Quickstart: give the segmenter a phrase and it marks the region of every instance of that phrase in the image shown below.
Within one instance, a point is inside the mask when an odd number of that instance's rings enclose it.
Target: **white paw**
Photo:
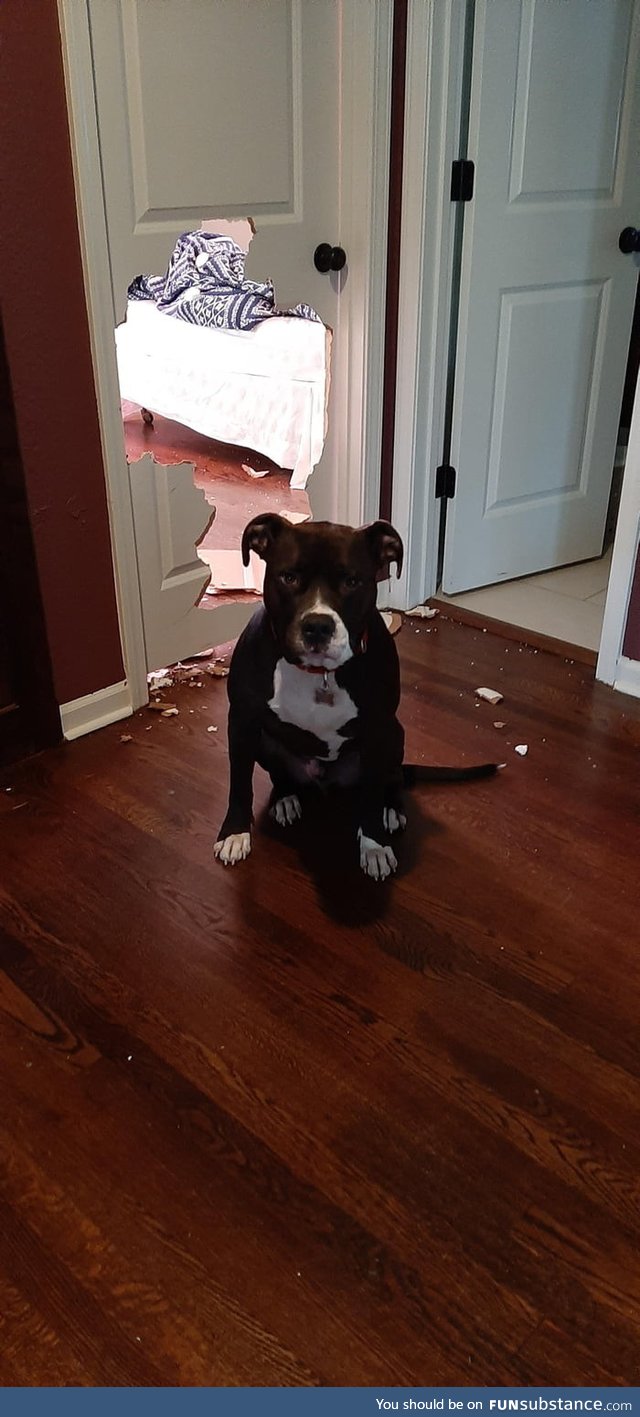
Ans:
[[[392,834],[399,830],[404,830],[406,826],[406,816],[392,807],[384,809],[383,822],[386,831]]]
[[[249,832],[244,832],[230,835],[223,839],[217,841],[214,846],[214,856],[226,866],[233,865],[247,858],[251,850],[251,836]]]
[[[280,799],[270,808],[270,814],[280,826],[292,825],[302,814],[301,804],[297,795],[293,794]]]
[[[397,870],[397,860],[391,847],[382,845],[374,840],[363,835],[360,828],[358,833],[360,849],[360,865],[364,872],[373,879],[384,880]]]

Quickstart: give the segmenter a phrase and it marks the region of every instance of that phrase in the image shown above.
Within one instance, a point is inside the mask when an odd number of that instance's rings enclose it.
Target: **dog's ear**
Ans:
[[[368,546],[377,571],[377,580],[383,580],[388,578],[391,563],[395,562],[397,578],[401,574],[404,552],[401,538],[390,522],[379,520],[363,529],[363,534]]]
[[[279,515],[274,513],[266,513],[254,517],[247,525],[243,533],[241,546],[243,565],[248,566],[250,558],[250,552],[253,551],[264,560],[268,559],[269,552],[280,534],[289,527],[289,523]]]

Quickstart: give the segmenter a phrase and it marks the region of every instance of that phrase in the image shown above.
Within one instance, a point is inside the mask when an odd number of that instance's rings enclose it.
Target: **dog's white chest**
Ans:
[[[324,701],[319,694],[322,684],[322,678],[298,668],[282,659],[277,662],[274,674],[274,691],[269,706],[279,719],[312,733],[327,744],[329,761],[335,760],[345,740],[340,731],[351,720],[357,715],[356,706],[346,690],[336,685],[333,674],[328,676],[333,702]]]

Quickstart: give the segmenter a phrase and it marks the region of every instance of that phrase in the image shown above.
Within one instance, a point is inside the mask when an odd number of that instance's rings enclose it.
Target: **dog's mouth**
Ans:
[[[337,669],[346,662],[353,654],[350,643],[346,645],[327,645],[317,649],[308,649],[301,643],[297,641],[296,650],[297,662],[305,669]]]
[[[300,668],[310,671],[325,672],[333,672],[352,657],[353,652],[350,646],[334,651],[329,647],[320,651],[308,651],[301,647],[297,648],[295,652],[295,661]]]

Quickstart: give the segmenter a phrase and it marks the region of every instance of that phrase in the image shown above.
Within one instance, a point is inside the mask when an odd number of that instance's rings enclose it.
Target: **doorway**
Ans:
[[[633,0],[536,5],[534,0],[469,0],[466,29],[449,25],[438,102],[448,115],[432,167],[448,190],[454,158],[472,163],[473,189],[442,213],[437,233],[422,219],[425,253],[420,276],[430,322],[417,355],[413,394],[428,383],[423,364],[439,345],[450,348],[449,387],[439,391],[440,410],[418,411],[414,447],[426,448],[426,494],[399,492],[397,504],[410,522],[414,545],[406,587],[407,605],[439,592],[453,611],[477,606],[483,615],[588,646],[594,660],[599,640],[628,424],[620,415],[626,376],[628,413],[637,371],[637,339],[631,338],[638,279],[638,256],[620,244],[621,232],[639,218],[640,178],[635,157],[640,104],[637,74],[640,8]],[[429,110],[430,141],[436,143],[439,119]],[[437,277],[431,281],[427,262],[435,256]],[[534,600],[547,622],[534,621]]]
[[[383,0],[263,5],[257,0],[238,7],[193,3],[188,27],[178,0],[156,10],[146,5],[60,0],[86,272],[93,318],[97,382],[102,418],[128,675],[134,706],[145,701],[147,672],[237,635],[256,601],[229,604],[226,594],[205,599],[206,610],[196,608],[209,573],[196,551],[210,520],[211,462],[225,463],[227,487],[234,481],[254,503],[287,465],[246,439],[218,433],[216,448],[209,446],[209,467],[195,488],[189,462],[154,462],[151,455],[125,463],[113,330],[123,322],[125,290],[140,272],[161,273],[177,236],[217,219],[254,219],[258,234],[246,261],[248,279],[272,278],[280,310],[308,302],[332,335],[330,404],[325,448],[312,484],[313,514],[358,523],[377,511],[385,275],[392,10]],[[171,411],[150,409],[155,421],[138,427],[134,439],[177,441],[161,422]],[[318,267],[313,254],[319,244],[346,251],[344,269]],[[293,515],[305,515],[295,497],[288,497]]]
[[[490,585],[463,594],[447,596],[440,587],[437,594],[438,605],[450,612],[516,627],[526,632],[528,636],[566,648],[570,652],[578,651],[585,662],[595,664],[600,647],[627,454],[632,413],[640,363],[640,283],[637,288],[613,467],[611,472],[609,496],[601,556],[529,576]]]

